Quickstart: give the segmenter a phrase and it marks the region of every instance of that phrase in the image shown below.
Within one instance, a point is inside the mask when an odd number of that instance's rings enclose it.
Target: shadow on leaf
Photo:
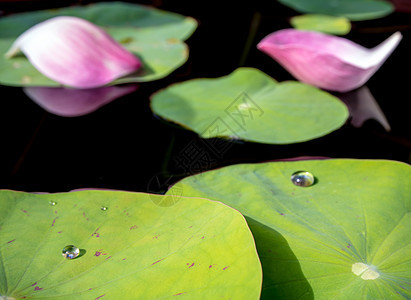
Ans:
[[[263,271],[263,281],[261,299],[314,299],[313,291],[307,280],[303,274],[298,260],[290,248],[283,236],[276,231],[268,227],[249,217],[246,217],[247,222],[253,234],[261,262]]]

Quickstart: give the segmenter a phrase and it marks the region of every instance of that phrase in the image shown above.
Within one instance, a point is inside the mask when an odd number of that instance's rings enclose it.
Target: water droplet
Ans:
[[[32,82],[32,78],[30,76],[26,76],[26,75],[21,78],[21,83],[26,84],[30,83]]]
[[[54,206],[58,203],[57,202],[51,201],[48,203],[52,206]]]
[[[79,248],[78,248],[73,245],[68,245],[63,248],[62,253],[63,256],[68,259],[73,259],[79,256],[80,252]]]
[[[291,181],[294,183],[292,184],[303,187],[307,187],[313,185],[314,181],[314,177],[310,172],[304,171],[298,171],[294,173],[293,173],[291,177]]]
[[[108,208],[104,206],[102,206],[101,209],[102,211],[106,211]]]
[[[375,267],[367,265],[368,264],[361,263],[357,262],[359,263],[354,263],[352,266],[352,271],[355,275],[360,276],[361,274],[361,278],[364,280],[373,280],[377,279],[380,275],[376,270]]]

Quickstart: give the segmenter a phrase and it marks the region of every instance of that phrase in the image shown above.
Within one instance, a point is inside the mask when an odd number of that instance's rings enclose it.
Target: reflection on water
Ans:
[[[360,88],[350,92],[337,95],[347,106],[349,110],[351,117],[351,124],[355,127],[360,128],[364,123],[366,121],[370,119],[374,119],[382,125],[386,131],[390,131],[391,127],[384,114],[368,87],[364,86]]]
[[[23,88],[26,95],[45,110],[53,114],[64,117],[75,117],[89,114],[118,98],[133,92],[139,87],[136,85],[126,85],[124,86],[113,86],[89,89],[56,88],[46,87],[27,87]]]
[[[394,5],[396,10],[402,12],[411,13],[411,1],[409,0],[390,0],[392,1]]]

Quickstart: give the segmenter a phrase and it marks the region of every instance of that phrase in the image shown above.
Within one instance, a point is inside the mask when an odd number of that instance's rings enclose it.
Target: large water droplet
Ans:
[[[68,245],[63,248],[62,253],[63,256],[68,259],[73,259],[79,256],[80,252],[79,248],[78,248],[73,245]]]
[[[104,206],[102,206],[101,209],[102,211],[106,211],[108,208]]]
[[[292,184],[303,187],[307,187],[313,185],[314,181],[314,177],[310,172],[306,171],[298,171],[294,173],[293,173],[291,177]]]
[[[57,202],[51,201],[48,203],[52,206],[54,206],[58,203]]]

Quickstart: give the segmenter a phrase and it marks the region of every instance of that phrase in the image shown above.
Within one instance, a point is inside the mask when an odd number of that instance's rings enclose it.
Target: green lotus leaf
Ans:
[[[333,96],[314,87],[295,81],[288,81],[279,83],[261,71],[251,68],[240,68],[227,76],[215,79],[196,79],[176,84],[158,92],[152,96],[151,106],[154,113],[166,119],[180,124],[191,129],[205,138],[220,137],[228,137],[263,143],[276,144],[285,144],[305,141],[325,135],[337,129],[343,125],[348,117],[348,110],[342,102]]]
[[[393,12],[394,8],[392,4],[386,1],[378,0],[309,0],[311,1],[303,0],[277,0],[281,3],[303,13],[318,14],[340,16],[345,17],[353,21],[357,21],[381,18]]]
[[[308,14],[306,15],[302,15],[291,18],[290,22],[293,27],[297,29],[304,30],[316,31],[331,34],[340,35],[344,35],[350,32],[351,28],[351,23],[347,18],[343,17],[338,17],[323,15]]]
[[[168,207],[157,205],[172,197],[167,196],[111,191],[84,191],[56,194],[34,194],[2,190],[0,194],[0,299],[172,299],[176,298],[193,299],[229,298],[238,299],[258,299],[261,291],[261,268],[252,236],[242,215],[223,204],[203,199],[178,198],[175,204]],[[62,249],[67,245],[75,245],[81,254],[72,260],[62,256]]]
[[[177,185],[184,196],[205,197],[226,203],[245,215],[255,239],[264,272],[262,299],[410,299],[411,265],[411,220],[410,216],[411,200],[411,167],[406,164],[389,161],[340,159],[234,165],[183,179]],[[290,178],[295,171],[310,171],[315,177],[314,185],[303,187],[294,185]],[[173,195],[177,191],[172,188],[167,193]]]
[[[197,25],[196,21],[192,18],[140,5],[118,2],[111,3],[99,3],[90,5],[49,10],[37,11],[12,15],[0,19],[0,53],[6,53],[16,38],[22,33],[34,25],[50,18],[63,15],[80,17],[102,27],[128,50],[134,53],[142,60],[143,66],[137,73],[115,81],[111,84],[130,82],[144,82],[163,78],[182,65],[188,59],[188,48],[184,42],[194,31]],[[16,86],[60,86],[60,84],[46,77],[36,70],[26,58],[22,55],[7,59],[4,55],[0,55],[0,84]]]

